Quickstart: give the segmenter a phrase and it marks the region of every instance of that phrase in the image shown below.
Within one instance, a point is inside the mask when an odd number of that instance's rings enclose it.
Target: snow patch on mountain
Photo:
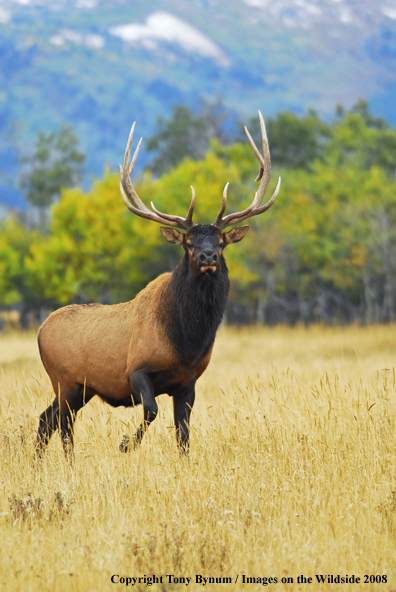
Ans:
[[[69,0],[0,0],[0,4],[11,6],[13,5],[32,6],[43,6],[47,6],[51,8],[58,7],[66,6],[71,4]],[[74,0],[74,5],[78,8],[87,9],[95,9],[98,5],[98,0]]]
[[[313,27],[321,24],[337,22],[342,25],[357,25],[366,23],[368,19],[372,22],[374,20],[378,21],[383,15],[396,20],[396,4],[390,0],[374,3],[370,0],[278,0],[274,2],[270,0],[239,0],[245,4],[259,11],[262,15],[279,20],[286,26],[292,26]]]
[[[88,9],[94,9],[97,7],[98,3],[96,0],[78,0],[74,3],[77,8]]]
[[[382,11],[384,15],[392,19],[392,20],[396,20],[396,5],[395,7],[391,7],[385,6],[387,7],[383,7]]]
[[[0,6],[0,23],[5,24],[7,24],[11,19],[12,15],[10,11]]]
[[[137,23],[133,23],[117,26],[110,28],[109,32],[113,35],[132,45],[138,45],[149,50],[156,50],[161,42],[173,43],[178,45],[187,52],[214,59],[223,66],[229,66],[229,60],[222,50],[206,35],[184,20],[177,17],[169,13],[161,11],[157,11],[148,16],[144,24]]]
[[[105,42],[103,37],[99,35],[95,34],[84,34],[71,30],[65,29],[50,38],[50,42],[55,45],[60,46],[64,45],[67,42],[71,42],[77,44],[83,44],[93,49],[100,49],[104,46]]]

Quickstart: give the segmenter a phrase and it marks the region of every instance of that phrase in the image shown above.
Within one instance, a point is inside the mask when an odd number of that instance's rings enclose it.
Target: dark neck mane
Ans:
[[[174,271],[166,291],[166,296],[163,300],[161,315],[168,336],[172,344],[177,350],[183,361],[190,363],[205,355],[213,345],[216,333],[225,311],[229,288],[228,270],[224,258],[221,256],[221,269],[218,275],[205,274],[197,278],[193,277],[189,271],[187,254]]]

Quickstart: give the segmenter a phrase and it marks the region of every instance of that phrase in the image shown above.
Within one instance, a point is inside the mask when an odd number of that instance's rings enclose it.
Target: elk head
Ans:
[[[135,122],[132,126],[125,153],[123,166],[120,165],[120,184],[121,194],[128,209],[139,216],[167,225],[160,228],[161,233],[168,242],[179,245],[184,249],[189,260],[189,268],[192,275],[197,276],[204,274],[217,274],[220,268],[222,251],[229,244],[241,241],[249,230],[249,226],[238,227],[225,232],[226,228],[236,225],[249,218],[265,212],[272,206],[279,192],[281,179],[279,178],[277,186],[274,193],[268,202],[261,207],[261,203],[271,175],[271,162],[267,136],[264,121],[260,110],[259,115],[262,139],[263,154],[262,156],[245,125],[245,132],[260,164],[260,169],[256,180],[259,186],[251,205],[243,211],[222,216],[226,210],[228,182],[224,189],[221,208],[214,223],[209,225],[194,224],[192,219],[195,203],[195,193],[193,187],[191,201],[186,218],[163,213],[157,210],[152,202],[150,211],[140,199],[133,186],[130,176],[134,168],[142,140],[141,137],[131,161],[130,158]],[[177,228],[185,232],[180,232]]]

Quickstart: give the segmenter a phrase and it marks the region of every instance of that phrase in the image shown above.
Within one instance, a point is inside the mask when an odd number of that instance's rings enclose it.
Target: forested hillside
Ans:
[[[266,122],[274,168],[268,192],[270,197],[280,174],[283,179],[280,194],[270,211],[248,221],[252,228],[243,242],[227,248],[226,257],[231,273],[232,284],[227,320],[231,323],[288,323],[321,321],[327,323],[368,322],[386,322],[396,319],[396,182],[395,178],[396,132],[385,120],[372,116],[363,101],[346,112],[341,110],[329,125],[312,112],[299,118],[289,113],[281,113]],[[35,227],[11,215],[0,227],[0,308],[21,310],[23,322],[44,316],[49,310],[73,302],[84,303],[92,301],[111,303],[130,299],[159,273],[173,269],[183,254],[179,248],[164,241],[156,224],[137,217],[127,211],[120,195],[118,174],[109,171],[86,192],[77,188],[64,190],[60,201],[52,206],[48,229]],[[135,187],[145,203],[153,202],[160,211],[181,215],[186,214],[193,184],[197,196],[195,222],[212,223],[220,207],[224,185],[230,181],[228,212],[246,208],[254,197],[257,161],[249,144],[243,141],[224,146],[215,138],[202,160],[183,159],[154,179],[149,170],[134,179]],[[253,120],[250,127],[253,134],[258,134]],[[167,142],[161,147],[166,155]]]
[[[50,133],[64,123],[72,127],[86,156],[84,186],[88,187],[93,175],[100,178],[106,165],[116,171],[122,153],[126,131],[136,118],[145,137],[154,134],[158,116],[169,117],[173,105],[184,103],[197,112],[203,99],[210,102],[221,100],[228,114],[226,131],[232,133],[238,120],[245,120],[260,108],[266,118],[286,109],[300,115],[312,106],[325,120],[330,120],[338,103],[348,109],[360,98],[367,99],[373,112],[395,125],[396,53],[396,11],[391,1],[320,0],[269,2],[265,0],[228,0],[226,8],[220,0],[128,2],[121,0],[24,1],[0,0],[0,203],[19,208],[25,205],[19,183],[20,159],[31,152],[38,132]],[[142,151],[139,166],[148,165],[151,156]]]

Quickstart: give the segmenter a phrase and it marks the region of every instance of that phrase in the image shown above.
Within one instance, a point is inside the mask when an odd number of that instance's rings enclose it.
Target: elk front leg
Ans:
[[[179,391],[173,398],[174,412],[174,418],[176,430],[176,438],[179,449],[182,454],[188,455],[189,451],[189,428],[191,412],[194,404],[195,396],[195,382],[184,389]]]
[[[128,436],[124,435],[123,439],[119,446],[120,451],[124,452],[128,452],[131,448],[135,450],[138,447],[142,440],[145,432],[156,417],[158,412],[158,406],[155,399],[153,385],[150,379],[145,372],[140,371],[133,374],[129,377],[129,381],[134,399],[137,404],[142,403],[144,418],[137,431],[132,438],[132,445]]]

